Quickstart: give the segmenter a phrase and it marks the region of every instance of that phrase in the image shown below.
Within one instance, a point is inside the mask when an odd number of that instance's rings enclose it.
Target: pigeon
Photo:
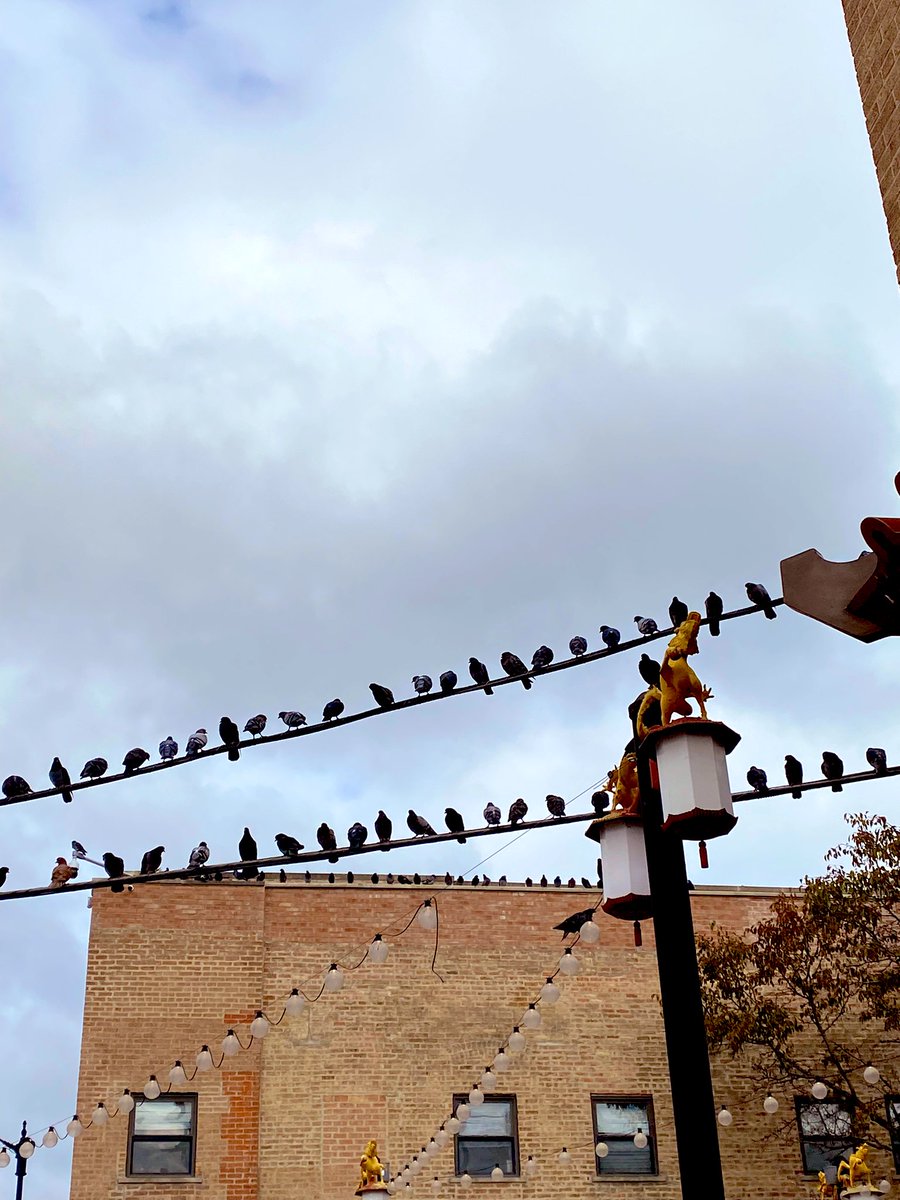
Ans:
[[[317,841],[322,849],[326,851],[334,851],[337,847],[336,838],[333,830],[324,822],[318,828],[316,834]],[[329,862],[337,862],[338,858],[329,858]]]
[[[336,698],[324,705],[323,712],[323,721],[332,721],[337,719],[343,712],[345,707],[343,703],[340,699]]]
[[[400,884],[407,885],[411,884],[412,881],[406,876],[401,874],[397,876],[397,880]]]
[[[485,664],[474,657],[470,657],[469,662],[469,673],[475,683],[480,685],[484,685],[484,692],[488,695],[493,695],[493,690],[490,686],[486,686],[490,677],[488,670]]]
[[[548,881],[547,876],[543,874],[539,882],[541,887],[548,887]]]
[[[475,887],[480,885],[480,880],[477,874],[472,877],[470,881],[471,886]]]
[[[158,846],[144,853],[142,858],[140,870],[141,875],[157,873],[161,865],[163,854],[165,850],[165,846]]]
[[[239,743],[240,739],[240,732],[236,724],[228,717],[222,717],[219,724],[219,734],[223,744],[228,748],[227,756],[229,761],[236,762],[240,757]]]
[[[206,747],[208,740],[207,731],[203,728],[199,728],[189,737],[186,746],[186,755],[190,757],[196,756]]]
[[[412,679],[415,692],[419,695],[426,695],[432,690],[433,684],[431,677],[427,675],[415,675]]]
[[[348,871],[346,875],[346,880],[348,884],[352,884],[354,882],[355,876],[352,871]]]
[[[658,632],[658,625],[654,619],[637,615],[634,619],[641,636],[648,637]]]
[[[329,872],[327,879],[330,884],[333,884],[335,881],[335,876],[333,872]]]
[[[379,880],[379,876],[377,873],[373,873],[370,880],[372,884],[378,884]]]
[[[75,865],[70,866],[66,859],[62,857],[57,857],[56,862],[51,873],[50,887],[56,889],[64,887],[71,879],[77,877],[78,873],[78,869]]]
[[[451,807],[445,808],[445,822],[448,829],[451,833],[461,834],[465,829],[465,821],[461,814]],[[460,836],[456,840],[463,845],[466,841],[466,837]]]
[[[574,657],[579,658],[587,652],[588,646],[587,640],[582,635],[574,635],[569,642],[569,648],[571,653]]]
[[[498,880],[498,885],[502,886],[506,886],[508,882],[507,875],[502,875]]]
[[[643,653],[638,663],[638,669],[641,676],[645,683],[650,687],[659,687],[661,666],[657,661],[652,659],[645,653]]]
[[[608,649],[613,649],[617,647],[621,639],[621,634],[619,630],[607,625],[601,625],[599,631],[603,642]]]
[[[414,836],[420,836],[435,835],[435,831],[426,819],[417,815],[412,809],[408,809],[407,824]]]
[[[383,709],[389,709],[394,705],[395,701],[391,690],[377,683],[371,683],[369,687],[375,701],[378,706]]]
[[[281,855],[289,857],[298,855],[304,848],[303,844],[299,843],[297,839],[289,835],[282,833],[275,834],[275,843]]]
[[[591,797],[591,803],[594,810],[597,815],[601,815],[606,809],[609,798],[608,793],[604,791],[595,791]]]
[[[5,797],[11,798],[28,795],[32,792],[32,789],[25,779],[16,775],[11,775],[4,780],[0,789]]]
[[[762,608],[767,619],[776,619],[777,615],[772,604],[770,595],[764,585],[757,583],[748,582],[745,586],[748,597],[752,604],[756,605]]]
[[[527,669],[521,659],[517,656],[509,651],[505,651],[501,656],[500,660],[501,666],[505,673],[511,677],[520,676],[524,687],[527,691],[531,688],[532,682],[527,676]]]
[[[589,889],[593,889],[593,883],[585,877],[581,877],[581,882],[582,886]]]
[[[254,861],[258,858],[258,851],[257,844],[250,832],[248,827],[244,827],[244,832],[238,844],[238,850],[240,858],[243,862]],[[253,867],[251,868],[245,868],[241,874],[244,879],[251,879],[256,875],[257,869]]]
[[[689,613],[688,605],[682,601],[676,596],[674,596],[669,606],[669,614],[672,626],[677,629],[687,618]]]
[[[108,770],[108,761],[101,757],[97,757],[89,760],[85,763],[81,773],[80,778],[98,779]],[[5,784],[3,790],[5,791]]]
[[[526,887],[530,888],[534,886],[533,881],[531,877],[526,877],[524,882]]]
[[[448,694],[456,688],[458,681],[457,674],[451,669],[441,673],[439,677],[440,687],[442,694]]]
[[[720,630],[720,621],[724,607],[722,598],[713,591],[711,591],[706,599],[705,604],[706,613],[709,624],[709,629],[711,636],[719,636]]]
[[[178,753],[178,743],[169,735],[166,739],[159,744],[159,756],[162,761],[170,761],[176,757]]]
[[[822,775],[827,779],[838,779],[842,777],[844,773],[844,766],[842,760],[835,754],[828,751],[824,751],[821,766]],[[832,783],[832,792],[841,792],[842,788],[841,783]]]
[[[489,801],[483,812],[483,816],[488,826],[496,826],[501,823],[502,813],[498,806]]]
[[[767,792],[767,775],[764,770],[755,766],[751,766],[747,773],[747,780],[751,787],[759,794],[763,794]]]
[[[544,669],[552,663],[554,656],[552,649],[545,645],[541,645],[534,653],[532,657],[532,669],[538,671]]]
[[[444,881],[445,886],[450,887],[453,883],[453,877],[449,872],[445,874]]]
[[[552,817],[561,817],[565,815],[566,804],[564,798],[557,795],[547,794],[546,801],[547,808]]]
[[[587,921],[591,920],[594,914],[594,908],[587,908],[587,909],[574,913],[552,928],[557,930],[561,930],[563,935],[563,941],[568,936],[576,934]]]
[[[885,749],[871,747],[866,750],[866,758],[868,763],[877,775],[883,775],[887,770],[887,759]]]
[[[104,868],[108,877],[112,879],[116,879],[124,875],[124,860],[110,852],[105,852],[102,856],[102,860]],[[110,890],[115,893],[120,893],[124,891],[124,883],[114,883]]]
[[[489,877],[482,873],[481,879],[482,885],[488,885],[492,882]]]
[[[524,820],[528,810],[527,804],[523,798],[517,798],[511,805],[508,816],[508,823],[514,825]]]
[[[260,713],[248,719],[244,727],[244,732],[249,732],[254,738],[262,734],[267,724],[267,719],[266,715]]]
[[[191,852],[188,864],[188,868],[198,868],[203,866],[208,861],[210,854],[209,847],[205,841],[201,841]]]
[[[392,835],[392,820],[385,814],[383,810],[379,810],[374,823],[374,829],[380,843],[385,843],[390,842]]]
[[[352,849],[360,849],[365,843],[368,836],[368,829],[359,822],[355,822],[348,830],[348,843]]]
[[[576,880],[571,876],[567,882],[567,887],[572,888],[576,887]]]
[[[287,882],[287,875],[285,870],[282,867],[279,871],[279,882],[283,884]]]
[[[138,770],[150,757],[150,753],[139,746],[127,752],[123,760],[124,773],[127,775],[131,774]]]
[[[50,781],[54,788],[60,789],[63,801],[69,804],[73,799],[73,794],[69,788],[71,781],[68,770],[62,765],[59,758],[55,757],[51,765],[49,772]]]
[[[87,859],[87,854],[86,850],[80,842],[74,840],[71,842],[72,850],[76,857]]]
[[[563,884],[561,878],[558,874],[553,881],[554,886],[559,887]]]
[[[295,729],[307,724],[305,715],[297,711],[282,711],[277,715],[289,729]]]
[[[9,866],[0,866],[0,888],[5,884],[9,871]]]
[[[803,765],[793,756],[789,754],[785,756],[784,770],[787,783],[793,787],[802,784],[803,780]],[[791,793],[793,798],[801,798],[803,792],[795,790]]]

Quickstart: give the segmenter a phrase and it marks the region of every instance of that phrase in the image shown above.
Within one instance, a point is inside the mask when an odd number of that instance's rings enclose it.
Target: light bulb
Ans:
[[[571,948],[567,948],[561,957],[559,963],[559,969],[561,973],[571,976],[577,975],[581,969],[581,963],[575,956]]]
[[[446,1130],[449,1134],[454,1135],[461,1129],[461,1122],[454,1114],[446,1121]]]
[[[298,989],[294,988],[285,1003],[285,1011],[288,1016],[296,1016],[304,1009],[306,1002],[304,997],[300,994]]]
[[[545,984],[542,987],[540,993],[541,1000],[545,1003],[551,1005],[556,1003],[560,997],[560,990],[551,977],[548,977]]]
[[[160,1086],[155,1075],[150,1075],[147,1083],[144,1088],[144,1096],[148,1099],[152,1100],[158,1098],[161,1091]]]
[[[538,1165],[533,1156],[529,1155],[524,1166],[525,1175],[532,1175],[536,1173]]]
[[[241,1048],[239,1040],[235,1034],[233,1029],[229,1029],[221,1044],[221,1049],[224,1056],[231,1057],[237,1055]]]
[[[763,1106],[764,1110],[767,1114],[771,1115],[778,1111],[779,1103],[777,1099],[770,1093],[763,1102]]]
[[[431,1138],[425,1149],[426,1155],[431,1158],[439,1154],[440,1146],[435,1138]]]
[[[592,918],[582,924],[579,930],[579,934],[580,940],[586,944],[596,944],[600,939],[600,930]]]
[[[108,1122],[109,1114],[103,1102],[99,1102],[93,1113],[91,1119],[94,1125],[98,1125],[103,1126]]]
[[[512,1064],[509,1056],[502,1047],[495,1057],[492,1064],[494,1071],[498,1073],[503,1073],[509,1070]]]
[[[426,899],[419,910],[417,916],[417,921],[421,928],[431,931],[437,928],[437,913],[432,903],[431,899]]]
[[[412,1183],[409,1181],[407,1181],[404,1186],[404,1192],[411,1192],[412,1188]]]
[[[647,1137],[640,1128],[638,1129],[634,1136],[633,1141],[634,1146],[639,1149],[646,1148],[648,1141]]]
[[[411,1176],[416,1176],[420,1173],[422,1166],[418,1155],[414,1155],[410,1165],[410,1172]]]
[[[733,1117],[731,1113],[724,1105],[719,1111],[717,1118],[719,1124],[724,1127],[729,1127],[733,1122]]]
[[[435,1137],[439,1149],[442,1149],[448,1144],[450,1139],[450,1135],[445,1127],[443,1125],[438,1131]]]
[[[44,1134],[42,1140],[42,1145],[46,1148],[53,1148],[58,1144],[59,1138],[54,1128],[50,1127]]]
[[[386,1185],[386,1189],[389,1195],[394,1195],[397,1190],[397,1183],[393,1180],[389,1180]]]
[[[602,1159],[606,1158],[609,1152],[609,1148],[607,1144],[601,1140],[596,1143],[595,1148],[595,1153],[597,1158]]]
[[[828,1089],[825,1083],[818,1079],[811,1087],[811,1093],[814,1098],[818,1100],[822,1100],[826,1098],[828,1093]]]
[[[880,1071],[871,1063],[866,1066],[863,1072],[863,1077],[866,1083],[873,1086],[879,1082],[880,1078]]]
[[[878,1185],[879,1191],[883,1194],[887,1194],[891,1189],[891,1185],[888,1179],[885,1178],[880,1181]]]
[[[411,1171],[409,1165],[406,1165],[402,1171],[400,1176],[401,1180],[405,1181],[409,1179],[411,1175]]]
[[[175,1086],[179,1086],[186,1083],[186,1075],[180,1060],[177,1060],[170,1070],[168,1076],[170,1083]]]
[[[470,1091],[468,1097],[470,1106],[474,1108],[479,1106],[484,1103],[484,1095],[476,1083]]]
[[[369,957],[372,962],[378,965],[382,964],[386,961],[389,951],[389,947],[388,943],[384,941],[381,934],[377,932],[369,948]]]
[[[563,1147],[558,1157],[558,1161],[562,1164],[568,1164],[572,1162],[571,1155],[565,1146]]]
[[[36,1147],[32,1139],[27,1139],[19,1145],[18,1153],[21,1158],[28,1159],[34,1154]]]
[[[495,1166],[491,1172],[491,1179],[494,1181],[498,1181],[504,1179],[504,1173],[499,1164],[495,1164]]]
[[[441,1189],[441,1184],[439,1179],[436,1175],[431,1184],[431,1189],[433,1193],[437,1194]]]
[[[79,1136],[83,1131],[83,1127],[76,1113],[68,1123],[66,1129],[67,1136],[75,1138]]]
[[[5,1148],[0,1150],[0,1169],[8,1167],[10,1163],[10,1157]]]
[[[456,1110],[456,1117],[462,1124],[469,1119],[471,1109],[468,1103],[463,1102],[458,1104]]]
[[[531,1003],[525,1013],[522,1022],[525,1028],[533,1030],[539,1028],[542,1023],[542,1017],[540,1012],[534,1003]]]
[[[117,1112],[126,1114],[131,1112],[135,1106],[135,1102],[129,1090],[125,1089],[117,1104]]]
[[[493,1090],[497,1083],[497,1078],[495,1074],[490,1068],[486,1068],[480,1080],[480,1086],[483,1092],[489,1092]]]
[[[524,1051],[526,1044],[525,1036],[520,1031],[517,1025],[510,1035],[507,1043],[510,1052],[514,1054],[520,1053]]]
[[[270,1024],[266,1016],[261,1010],[257,1010],[254,1018],[250,1024],[250,1032],[253,1037],[259,1040],[265,1037],[268,1033],[270,1029]]]
[[[460,1178],[460,1186],[467,1189],[467,1188],[471,1187],[472,1181],[472,1177],[466,1171]]]
[[[337,963],[332,963],[325,977],[324,984],[325,990],[331,992],[337,992],[342,988],[344,981],[344,976]]]
[[[195,1062],[197,1072],[205,1072],[211,1070],[213,1066],[213,1060],[208,1045],[204,1044],[196,1057]]]

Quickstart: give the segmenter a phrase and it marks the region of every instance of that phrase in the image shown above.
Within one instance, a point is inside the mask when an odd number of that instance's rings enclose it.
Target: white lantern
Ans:
[[[600,908],[607,914],[623,920],[636,921],[648,919],[653,915],[642,820],[631,813],[618,812],[592,822],[586,835],[601,844],[603,871],[603,901]],[[599,930],[592,921],[581,927],[582,936],[588,924]]]
[[[559,988],[551,977],[548,977],[545,984],[541,987],[540,996],[542,1001],[547,1004],[552,1005],[558,1001],[561,993]]]
[[[181,1086],[187,1082],[185,1073],[182,1064],[180,1060],[176,1060],[168,1075],[170,1083],[174,1086]]]
[[[446,1121],[446,1130],[449,1134],[454,1135],[458,1133],[461,1127],[461,1122],[454,1114]]]
[[[128,1089],[125,1089],[117,1104],[117,1112],[127,1114],[131,1112],[135,1106],[134,1100]]]
[[[472,1184],[472,1177],[466,1171],[460,1178],[460,1187],[468,1189]]]
[[[813,1097],[818,1100],[824,1100],[828,1094],[828,1089],[826,1084],[820,1080],[815,1081],[810,1090]]]
[[[778,1111],[779,1103],[777,1099],[770,1093],[765,1099],[763,1103],[764,1110],[767,1114],[772,1115]]]
[[[571,1154],[570,1154],[566,1147],[563,1147],[558,1157],[560,1164],[566,1165],[572,1162]]]
[[[882,1194],[888,1194],[891,1190],[891,1185],[889,1181],[885,1178],[879,1182],[878,1186],[879,1190]]]
[[[566,948],[559,961],[559,969],[562,974],[573,976],[578,974],[581,969],[581,964],[574,954],[572,948]]]
[[[83,1127],[76,1113],[66,1126],[66,1132],[68,1136],[74,1138],[79,1136],[83,1131]]]
[[[338,991],[343,987],[344,977],[337,963],[332,963],[325,977],[324,984],[325,990],[333,993]]]
[[[441,1189],[441,1185],[440,1180],[436,1175],[432,1181],[431,1188],[432,1192],[436,1195]]]
[[[28,1159],[34,1154],[36,1147],[34,1141],[30,1139],[28,1139],[19,1144],[18,1152],[19,1156],[24,1159]]]
[[[542,1023],[542,1019],[541,1014],[534,1003],[531,1003],[525,1013],[522,1022],[525,1028],[533,1030],[539,1028]]]
[[[504,1179],[504,1173],[499,1164],[495,1164],[495,1166],[491,1172],[491,1179],[494,1181],[498,1181]]]
[[[663,829],[676,828],[679,836],[692,840],[707,840],[729,833],[736,823],[725,756],[739,743],[740,736],[720,722],[677,721],[671,725],[651,731],[643,743],[646,748],[655,751],[655,764],[664,818]]]
[[[94,1125],[103,1126],[107,1124],[109,1119],[109,1114],[103,1102],[98,1102],[97,1106],[92,1114],[92,1121]]]
[[[201,1073],[209,1071],[213,1068],[213,1060],[208,1045],[204,1044],[196,1057],[195,1062],[197,1071]]]
[[[648,1141],[647,1137],[639,1127],[633,1138],[633,1143],[636,1148],[641,1149],[646,1148]]]
[[[233,1029],[229,1029],[221,1044],[221,1048],[222,1052],[225,1057],[232,1057],[238,1054],[241,1048],[239,1040],[235,1034]],[[149,1093],[145,1090],[145,1094],[150,1098]]]
[[[579,930],[579,936],[581,941],[589,945],[598,943],[600,939],[600,930],[592,918],[582,924]]]
[[[11,1160],[9,1155],[5,1148],[0,1149],[0,1169],[4,1168],[9,1166]]]
[[[515,1026],[507,1041],[509,1051],[514,1054],[522,1053],[526,1047],[526,1039],[524,1034],[522,1034],[518,1026]]]
[[[450,1134],[445,1126],[442,1125],[435,1136],[435,1140],[439,1148],[442,1149],[449,1143],[450,1138]]]
[[[440,1147],[435,1138],[431,1138],[425,1149],[426,1154],[430,1159],[439,1153]]]
[[[719,1124],[724,1127],[729,1127],[733,1122],[733,1117],[731,1113],[724,1105],[719,1111],[717,1119]]]
[[[468,1103],[462,1102],[457,1105],[455,1116],[461,1123],[465,1123],[468,1119],[470,1115],[470,1107]]]
[[[495,1057],[492,1064],[494,1071],[498,1073],[504,1073],[509,1070],[511,1066],[510,1057],[502,1047]]]
[[[151,1100],[158,1098],[161,1092],[160,1086],[155,1075],[150,1075],[147,1083],[144,1088],[144,1097]]]
[[[270,1029],[270,1024],[266,1016],[261,1010],[257,1010],[254,1018],[250,1024],[250,1033],[255,1039],[259,1040],[267,1036]]]
[[[482,1092],[491,1092],[496,1087],[497,1081],[496,1075],[490,1068],[486,1068],[480,1080],[480,1085]]]
[[[526,1175],[530,1176],[535,1174],[537,1170],[537,1163],[532,1155],[529,1155],[524,1165],[524,1170]]]
[[[476,1083],[470,1091],[468,1096],[469,1103],[472,1108],[478,1107],[484,1103],[484,1094]]]
[[[381,965],[386,961],[389,951],[389,946],[380,933],[377,933],[369,947],[369,958],[374,964]]]
[[[298,989],[294,988],[285,1003],[285,1011],[287,1015],[292,1017],[298,1015],[302,1012],[305,1006],[305,999],[300,993]]]
[[[878,1069],[870,1063],[866,1067],[863,1072],[863,1077],[866,1083],[872,1086],[876,1085],[880,1079],[880,1073]]]
[[[419,910],[417,916],[417,921],[421,928],[431,931],[437,928],[437,914],[431,899],[426,899]]]
[[[44,1134],[42,1140],[42,1145],[46,1148],[53,1148],[58,1144],[59,1138],[54,1128],[50,1127]]]

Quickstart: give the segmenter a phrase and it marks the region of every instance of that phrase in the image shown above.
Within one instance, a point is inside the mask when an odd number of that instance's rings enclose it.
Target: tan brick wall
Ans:
[[[896,0],[844,0],[844,11],[871,144],[896,265],[900,277],[900,2]]]
[[[358,1157],[368,1137],[377,1137],[382,1157],[396,1167],[420,1147],[449,1108],[451,1094],[470,1086],[555,965],[562,944],[551,926],[588,902],[584,891],[511,887],[441,889],[440,980],[431,973],[432,935],[415,927],[392,945],[388,963],[348,973],[346,987],[270,1033],[260,1048],[226,1061],[228,1069],[199,1076],[198,1184],[125,1183],[126,1123],[113,1120],[103,1132],[89,1131],[75,1147],[72,1200],[111,1200],[199,1196],[219,1200],[347,1200],[354,1192]],[[79,1099],[83,1115],[127,1086],[139,1091],[151,1069],[164,1077],[176,1056],[189,1068],[203,1041],[216,1050],[229,1023],[247,1022],[260,1005],[272,1011],[293,986],[322,972],[335,955],[352,962],[352,950],[412,910],[429,891],[410,887],[292,881],[287,884],[167,884],[116,897],[104,890],[94,896]],[[504,1200],[676,1200],[679,1190],[652,931],[647,924],[643,949],[633,948],[631,925],[603,917],[601,944],[578,951],[586,966],[577,979],[561,982],[563,997],[529,1038],[528,1050],[497,1088],[517,1095],[521,1155],[534,1154],[542,1166],[536,1181],[475,1186],[497,1186]],[[591,1144],[592,1135],[590,1093],[651,1092],[656,1110],[661,1181],[596,1182]],[[748,1099],[747,1070],[727,1063],[716,1067],[716,1094],[733,1108],[736,1124],[722,1136],[728,1194],[736,1200],[767,1200],[772,1193],[758,1171],[759,1138],[765,1119]],[[767,913],[766,894],[694,893],[696,924],[743,928]],[[786,1181],[785,1196],[807,1196],[794,1134],[766,1169]],[[446,1181],[453,1171],[452,1147],[437,1158],[437,1172]],[[575,1162],[565,1170],[554,1159],[562,1143],[571,1147]],[[441,1195],[462,1200],[458,1184],[448,1182]],[[421,1176],[414,1194],[431,1198],[428,1181]]]

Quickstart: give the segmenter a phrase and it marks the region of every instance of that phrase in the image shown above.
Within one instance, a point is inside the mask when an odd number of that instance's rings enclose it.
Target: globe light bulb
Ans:
[[[767,1114],[772,1115],[778,1111],[779,1103],[777,1099],[770,1093],[763,1102],[763,1106],[764,1110]]]
[[[818,1100],[823,1100],[827,1097],[828,1091],[827,1085],[822,1080],[818,1080],[811,1086],[811,1093],[814,1098]]]
[[[403,1169],[400,1176],[401,1180],[405,1181],[409,1179],[411,1175],[411,1171],[409,1165],[406,1165]]]
[[[571,1163],[571,1155],[565,1146],[563,1147],[557,1159],[560,1163],[565,1165]]]
[[[509,1070],[512,1064],[509,1057],[504,1048],[501,1048],[495,1057],[492,1064],[494,1071],[498,1073],[503,1073]]]
[[[495,1166],[491,1172],[491,1179],[494,1181],[498,1181],[504,1179],[504,1173],[499,1164],[495,1164]]]
[[[334,993],[338,991],[342,988],[344,981],[344,976],[337,963],[332,963],[325,977],[324,986],[326,991]]]
[[[389,945],[384,940],[381,934],[377,932],[369,948],[369,957],[372,962],[378,965],[382,964],[386,961],[389,951]]]
[[[404,1192],[407,1193],[411,1192],[412,1188],[412,1183],[408,1180],[404,1185]]]
[[[458,1133],[461,1127],[461,1122],[454,1114],[446,1121],[446,1130],[449,1134],[454,1135]]]
[[[83,1131],[83,1126],[76,1113],[66,1126],[66,1132],[68,1136],[74,1138],[79,1136]]]
[[[10,1163],[10,1157],[5,1148],[0,1150],[0,1169],[8,1167]]]
[[[431,1184],[431,1189],[434,1194],[437,1194],[441,1189],[441,1184],[439,1178],[435,1176]]]
[[[44,1134],[42,1140],[42,1144],[45,1148],[52,1149],[58,1144],[59,1138],[54,1128],[50,1127]]]
[[[607,1144],[601,1140],[595,1144],[595,1153],[597,1158],[602,1159],[606,1158],[609,1152],[609,1148]]]
[[[465,1123],[468,1119],[470,1115],[470,1108],[469,1104],[463,1102],[458,1104],[456,1110],[456,1117],[461,1123]]]
[[[292,1017],[297,1015],[303,1011],[306,1003],[305,999],[300,993],[298,989],[294,988],[285,1003],[285,1011],[287,1015]]]
[[[147,1083],[144,1088],[144,1096],[148,1099],[152,1100],[159,1097],[161,1090],[160,1086],[155,1075],[150,1075]]]
[[[494,1072],[488,1066],[483,1073],[480,1080],[480,1086],[483,1092],[489,1092],[493,1090],[497,1083],[497,1078]]]
[[[542,1017],[540,1012],[534,1003],[531,1003],[525,1013],[522,1022],[525,1028],[532,1030],[540,1028],[542,1021]]]
[[[581,969],[581,963],[575,956],[571,948],[567,948],[561,957],[559,963],[559,969],[562,974],[570,976],[577,975]]]
[[[175,1086],[179,1086],[187,1082],[186,1075],[180,1060],[176,1060],[168,1075],[170,1083]]]
[[[880,1072],[873,1064],[869,1063],[863,1071],[863,1077],[866,1083],[872,1086],[876,1085],[880,1079]]]
[[[117,1104],[117,1111],[120,1113],[129,1113],[135,1108],[135,1102],[129,1090],[125,1089]]]
[[[442,1126],[435,1135],[435,1139],[439,1148],[442,1149],[449,1143],[450,1135],[446,1128]]]
[[[422,1166],[418,1155],[414,1155],[409,1167],[411,1176],[416,1176],[420,1173]]]
[[[389,1180],[386,1185],[386,1189],[389,1195],[394,1195],[397,1190],[397,1183],[393,1180]]]
[[[258,1040],[264,1038],[270,1030],[270,1024],[266,1016],[261,1010],[257,1010],[254,1018],[250,1025],[250,1032],[253,1037]]]
[[[579,930],[579,934],[580,940],[586,944],[592,945],[598,943],[600,939],[600,930],[592,918],[582,924]]]
[[[733,1122],[733,1117],[731,1113],[724,1105],[719,1111],[717,1118],[719,1124],[724,1127],[729,1127]]]
[[[538,1165],[533,1156],[529,1155],[524,1165],[525,1174],[530,1176],[536,1173]]]
[[[525,1035],[520,1032],[519,1026],[515,1026],[507,1041],[509,1052],[515,1054],[522,1053],[526,1045]]]
[[[34,1143],[30,1138],[20,1144],[18,1151],[19,1156],[24,1159],[29,1159],[34,1153],[36,1148]]]
[[[648,1141],[647,1137],[641,1129],[638,1129],[634,1136],[633,1141],[634,1146],[639,1149],[646,1148]]]
[[[103,1126],[107,1124],[109,1119],[109,1114],[103,1102],[99,1102],[92,1114],[92,1121],[94,1125]]]
[[[430,931],[437,929],[437,914],[431,899],[426,899],[419,910],[417,916],[417,921],[421,928]]]
[[[460,1178],[460,1186],[466,1189],[470,1188],[472,1184],[472,1177],[466,1171]]]
[[[221,1048],[222,1052],[225,1057],[232,1057],[238,1054],[241,1048],[240,1043],[233,1029],[229,1029],[221,1044]],[[145,1089],[145,1095],[150,1095],[148,1094]]]
[[[560,990],[552,978],[548,977],[545,984],[541,987],[540,996],[542,1001],[549,1005],[555,1004],[560,998]]]
[[[426,1154],[430,1159],[439,1154],[440,1146],[435,1138],[431,1138],[425,1149]]]
[[[474,1084],[468,1095],[469,1104],[473,1108],[480,1106],[484,1103],[484,1095],[476,1083]]]
[[[891,1190],[891,1184],[887,1178],[883,1178],[878,1185],[879,1191],[883,1194],[888,1194]]]

